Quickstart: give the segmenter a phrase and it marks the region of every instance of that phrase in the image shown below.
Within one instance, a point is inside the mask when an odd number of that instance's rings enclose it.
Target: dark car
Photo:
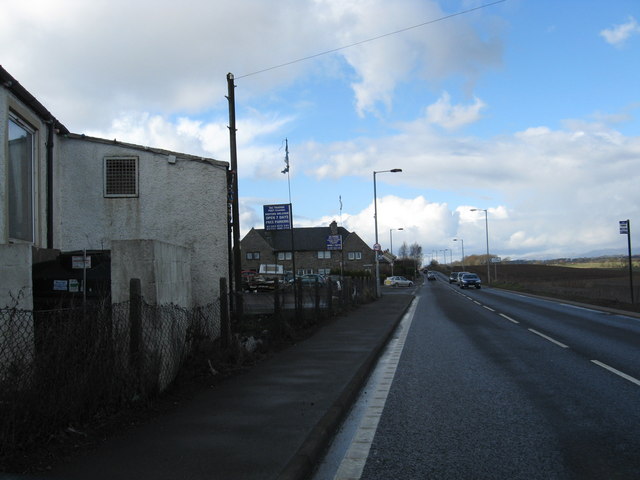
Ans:
[[[459,279],[459,284],[461,289],[474,287],[477,289],[481,289],[481,281],[477,274],[470,273],[466,273],[461,275]]]
[[[427,274],[427,280],[430,281],[434,281],[436,280],[436,276],[435,272],[431,271],[428,271]]]

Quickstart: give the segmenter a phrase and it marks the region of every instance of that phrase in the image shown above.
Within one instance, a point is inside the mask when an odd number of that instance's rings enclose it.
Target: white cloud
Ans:
[[[620,47],[633,35],[640,34],[640,27],[634,17],[629,17],[628,21],[623,24],[616,25],[609,29],[605,29],[600,32],[600,35],[604,38],[606,42],[616,47]]]
[[[426,82],[435,83],[452,74],[463,74],[471,85],[480,73],[488,68],[499,65],[503,47],[495,37],[485,38],[467,24],[465,18],[456,18],[408,30],[393,36],[385,36],[383,41],[374,40],[339,52],[355,71],[357,79],[352,85],[356,98],[356,108],[359,114],[375,113],[380,102],[388,111],[392,106],[392,96],[396,88],[409,78],[418,75]],[[419,24],[440,19],[446,15],[436,1],[408,0],[401,7],[395,2],[376,0],[365,2],[350,0],[318,0],[318,4],[326,8],[323,19],[335,32],[339,45],[349,45]]]
[[[444,92],[437,102],[427,107],[426,113],[428,121],[447,129],[456,129],[468,124],[476,122],[480,119],[480,112],[486,105],[480,99],[475,98],[474,103],[468,106],[456,105],[451,105],[450,96],[447,92]]]

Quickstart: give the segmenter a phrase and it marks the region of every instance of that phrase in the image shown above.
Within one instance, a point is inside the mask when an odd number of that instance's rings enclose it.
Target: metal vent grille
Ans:
[[[110,197],[138,197],[138,159],[135,157],[112,157],[110,158],[105,158],[105,173],[104,186],[105,196]]]

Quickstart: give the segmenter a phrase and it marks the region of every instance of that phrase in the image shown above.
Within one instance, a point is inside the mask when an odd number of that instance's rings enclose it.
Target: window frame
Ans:
[[[329,250],[325,250],[323,251],[317,251],[317,258],[320,259],[331,259],[331,251]]]
[[[10,110],[8,114],[6,126],[7,130],[7,142],[6,144],[7,152],[7,234],[9,241],[17,243],[22,243],[35,244],[36,240],[36,226],[37,216],[36,212],[37,198],[37,187],[36,183],[37,179],[37,173],[36,150],[38,129],[33,126],[16,113]],[[15,199],[10,198],[10,192],[12,188],[12,182],[14,178],[10,171],[14,160],[11,155],[11,149],[9,143],[9,122],[11,122],[17,127],[25,131],[29,135],[30,143],[29,181],[29,191],[22,199],[22,193],[20,196],[23,201],[28,199],[29,205],[28,219],[23,223],[30,223],[29,238],[21,238],[15,235],[15,225],[12,226],[12,213],[18,213],[13,211]],[[21,189],[25,185],[20,185]]]
[[[277,258],[279,261],[283,261],[292,260],[292,252],[288,251],[282,251],[277,253]]]

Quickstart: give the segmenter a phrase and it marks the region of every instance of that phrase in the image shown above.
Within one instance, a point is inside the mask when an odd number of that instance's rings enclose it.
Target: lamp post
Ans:
[[[390,252],[392,256],[393,254],[393,249],[392,232],[393,230],[397,230],[400,231],[405,229],[402,227],[400,227],[396,229],[389,229],[390,239]]]
[[[471,209],[471,211],[483,211],[485,215],[485,221],[486,241],[486,245],[487,257],[486,261],[487,265],[487,284],[490,284],[490,265],[489,260],[490,262],[489,253],[489,248],[488,225],[488,214],[487,209],[481,209],[473,208],[475,209]]]
[[[374,213],[375,235],[375,247],[379,247],[378,236],[377,208],[377,199],[376,178],[376,174],[381,173],[395,173],[402,172],[402,169],[396,168],[395,169],[380,171],[373,171],[374,200]],[[376,274],[375,278],[376,284],[376,297],[380,297],[380,288],[379,261],[378,254],[379,250],[375,250],[375,262]]]
[[[390,241],[390,251],[391,255],[393,258],[393,251],[392,232],[394,230],[399,230],[397,231],[404,230],[403,226],[396,229],[389,229]],[[391,265],[391,269],[392,277],[394,274],[394,259],[392,258]]]
[[[462,266],[462,271],[465,271],[464,262],[465,255],[464,254],[464,242],[462,238],[454,238],[453,241],[459,241],[461,242],[462,258],[461,262]]]

